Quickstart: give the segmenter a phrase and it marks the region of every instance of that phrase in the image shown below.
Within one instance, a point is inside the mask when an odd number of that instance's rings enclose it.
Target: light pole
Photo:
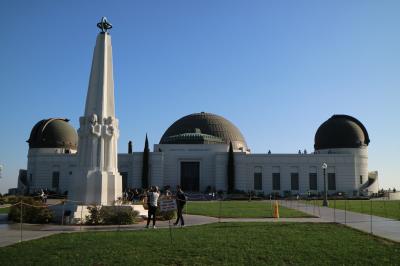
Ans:
[[[323,206],[328,207],[329,205],[327,197],[327,187],[326,174],[327,164],[325,163],[323,163],[322,166],[324,178],[324,191]]]

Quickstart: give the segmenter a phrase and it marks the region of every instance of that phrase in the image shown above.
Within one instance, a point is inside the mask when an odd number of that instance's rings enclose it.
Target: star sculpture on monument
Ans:
[[[107,31],[112,28],[112,24],[109,23],[106,17],[102,17],[101,21],[98,24],[97,22],[97,27],[102,30],[100,31],[103,33],[109,32]]]

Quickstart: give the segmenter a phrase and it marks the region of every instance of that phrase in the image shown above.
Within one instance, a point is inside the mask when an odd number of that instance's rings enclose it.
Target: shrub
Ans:
[[[135,218],[140,214],[136,211],[135,211],[130,207],[103,207],[100,213],[104,224],[131,224],[135,222]]]
[[[101,224],[132,224],[135,222],[135,218],[138,216],[139,212],[135,211],[129,206],[103,206],[100,210],[100,214],[99,212]]]
[[[15,203],[19,202],[20,198],[15,197],[17,196],[10,195],[12,196],[8,196],[4,197],[5,203],[11,204],[15,204]]]
[[[131,224],[135,223],[136,218],[139,214],[139,212],[135,211],[129,206],[99,206],[93,205],[86,208],[89,210],[90,215],[86,215],[86,224],[92,225],[103,224],[111,225],[112,224]]]
[[[95,225],[100,224],[101,222],[101,216],[100,214],[101,206],[91,205],[93,206],[88,206],[87,208],[90,214],[91,215],[86,216],[86,220],[85,218],[86,224]]]
[[[30,197],[21,197],[16,200],[21,202],[26,203],[22,205],[22,222],[29,223],[49,223],[53,218],[53,213],[48,207],[48,206],[39,201],[37,201]],[[20,204],[17,204],[10,207],[10,210],[8,215],[8,219],[15,222],[20,222],[21,208]],[[26,206],[25,204],[30,204]]]

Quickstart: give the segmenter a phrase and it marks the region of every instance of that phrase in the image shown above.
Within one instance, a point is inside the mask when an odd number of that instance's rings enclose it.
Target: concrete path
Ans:
[[[220,221],[223,222],[272,222],[283,223],[287,222],[306,223],[326,223],[329,221],[326,221],[320,218],[278,218],[280,219],[272,218],[221,218]]]
[[[378,236],[398,242],[400,242],[400,221],[392,219],[377,216],[358,213],[349,211],[319,206],[307,205],[303,203],[295,201],[280,201],[281,205],[290,208],[298,210],[312,215],[319,216],[323,220],[327,222],[333,222],[343,224],[367,233],[371,233]]]

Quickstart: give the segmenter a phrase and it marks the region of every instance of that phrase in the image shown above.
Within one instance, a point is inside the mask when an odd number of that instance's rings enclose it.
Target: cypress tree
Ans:
[[[146,133],[145,144],[143,154],[143,158],[142,177],[142,188],[147,188],[149,184],[148,185],[149,179],[149,147],[147,134]]]
[[[227,171],[228,175],[227,177],[228,189],[228,193],[233,193],[235,186],[235,172],[234,157],[233,146],[231,141],[230,143],[228,155],[228,167]]]
[[[133,150],[132,145],[132,141],[129,141],[128,144],[128,154],[132,154]]]

